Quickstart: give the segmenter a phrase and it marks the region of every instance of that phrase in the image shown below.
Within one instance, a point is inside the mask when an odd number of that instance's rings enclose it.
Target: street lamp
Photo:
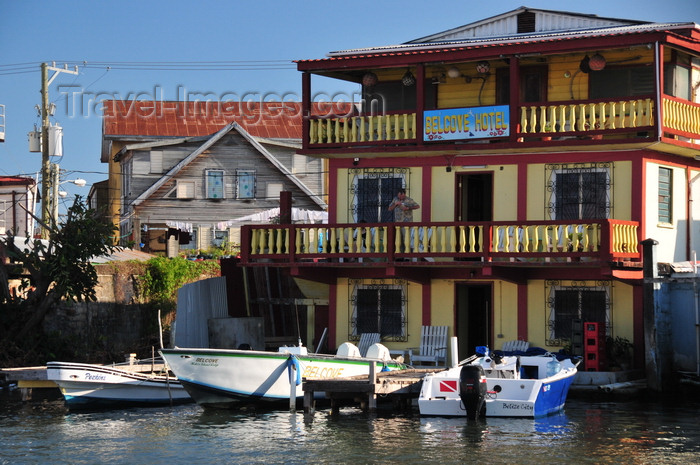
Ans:
[[[67,183],[72,183],[79,187],[84,187],[87,183],[87,181],[81,178],[78,178],[74,180],[67,180],[60,182],[60,185]],[[58,192],[58,196],[62,198],[65,198],[68,194],[66,191],[60,190]]]
[[[70,183],[74,184],[79,187],[84,187],[87,183],[86,179],[78,178],[73,180],[67,180],[60,182],[54,183],[53,189],[54,195],[52,201],[52,213],[54,224],[57,225],[58,223],[58,197],[64,198],[69,194],[65,191],[59,190],[59,186],[63,184]]]

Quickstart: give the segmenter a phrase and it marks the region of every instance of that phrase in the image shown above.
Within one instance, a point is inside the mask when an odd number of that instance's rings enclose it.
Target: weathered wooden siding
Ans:
[[[291,190],[295,208],[319,209],[317,205],[298,187],[261,154],[253,148],[238,133],[230,133],[194,160],[164,184],[148,199],[136,207],[136,215],[142,223],[163,223],[167,221],[181,221],[197,224],[207,223],[214,224],[279,206],[279,198],[266,198],[267,183],[281,183],[284,190]],[[151,173],[150,151],[135,151],[132,158],[133,172],[131,189],[126,200],[130,203],[149,188],[169,170],[189,154],[198,148],[199,144],[189,143],[178,147],[162,150],[162,173]],[[255,199],[235,199],[236,171],[241,170],[255,170],[256,175]],[[224,170],[224,199],[206,199],[206,187],[205,172],[209,169]],[[177,199],[174,190],[177,182],[195,182],[195,197],[191,199]]]

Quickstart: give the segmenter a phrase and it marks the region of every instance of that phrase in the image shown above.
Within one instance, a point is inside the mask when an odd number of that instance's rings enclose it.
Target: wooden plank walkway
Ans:
[[[54,382],[47,379],[46,366],[37,366],[33,367],[0,368],[0,376],[3,377],[5,382],[13,381],[17,381],[17,387],[20,388],[23,401],[30,400],[32,396],[32,389],[37,388],[52,388],[57,389],[58,387]]]
[[[440,367],[430,368],[416,368],[376,373],[376,365],[370,365],[370,374],[343,378],[335,378],[304,380],[302,387],[304,394],[304,411],[309,414],[315,408],[314,397],[314,392],[324,392],[326,397],[330,400],[332,412],[337,413],[340,400],[359,399],[360,407],[366,411],[375,411],[377,407],[377,395],[385,396],[390,398],[396,405],[400,406],[418,395],[422,386],[423,378],[426,374],[444,370]]]

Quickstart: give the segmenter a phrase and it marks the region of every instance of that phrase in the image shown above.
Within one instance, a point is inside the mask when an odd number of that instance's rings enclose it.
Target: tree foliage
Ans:
[[[147,262],[147,267],[141,280],[144,295],[152,301],[161,302],[176,301],[176,291],[185,284],[198,280],[199,276],[218,274],[219,270],[218,262],[208,261],[195,262],[181,257],[170,258],[154,257]]]
[[[26,238],[24,246],[16,244],[15,237],[10,233],[0,239],[0,245],[7,259],[0,260],[0,327],[3,343],[24,346],[40,340],[42,322],[53,305],[62,299],[79,302],[96,300],[95,287],[97,283],[97,273],[90,260],[94,257],[112,253],[116,248],[112,242],[116,228],[95,210],[89,209],[80,196],[76,196],[75,202],[68,210],[65,220],[58,228],[50,229],[49,240]],[[20,285],[11,293],[10,278],[20,279]]]

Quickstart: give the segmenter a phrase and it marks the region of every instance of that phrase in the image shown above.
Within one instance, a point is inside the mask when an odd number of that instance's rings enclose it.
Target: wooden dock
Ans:
[[[315,408],[314,399],[314,392],[324,392],[331,404],[331,409],[335,414],[338,410],[340,401],[351,399],[359,401],[361,408],[366,411],[375,411],[377,407],[377,396],[386,396],[390,398],[396,407],[404,407],[409,406],[412,399],[418,397],[422,384],[423,378],[426,374],[444,370],[440,367],[432,368],[415,368],[377,373],[375,363],[370,368],[370,372],[368,376],[363,375],[344,378],[335,378],[304,380],[302,387],[304,394],[304,412],[309,413]]]
[[[0,368],[0,376],[6,382],[17,381],[17,386],[21,391],[22,401],[31,400],[32,393],[32,389],[37,388],[52,388],[57,389],[58,387],[54,382],[47,379],[46,366],[37,366],[35,367],[5,368]]]

